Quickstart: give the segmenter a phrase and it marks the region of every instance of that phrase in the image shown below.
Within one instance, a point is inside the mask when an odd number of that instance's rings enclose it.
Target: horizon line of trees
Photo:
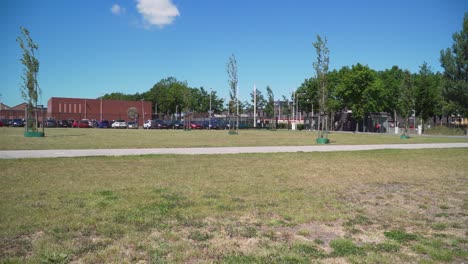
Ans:
[[[422,124],[432,117],[468,116],[468,13],[465,13],[462,30],[453,34],[453,47],[440,51],[440,62],[445,72],[433,72],[430,66],[424,61],[417,73],[412,73],[395,65],[390,69],[378,71],[360,63],[350,66],[345,66],[338,70],[326,71],[320,79],[316,76],[305,80],[291,95],[290,100],[297,100],[299,110],[309,112],[316,111],[325,116],[331,117],[333,113],[346,109],[351,110],[354,118],[358,121],[363,121],[366,114],[376,112],[386,112],[406,118],[414,114]],[[133,94],[113,93],[104,95],[102,99],[139,100],[152,101],[154,112],[168,114],[184,112],[209,112],[210,94],[212,113],[234,112],[232,99],[236,96],[237,76],[235,73],[235,82],[230,87],[230,103],[218,96],[215,90],[207,90],[203,87],[197,88],[190,87],[187,82],[180,81],[173,77],[162,79],[146,92]],[[275,99],[272,87],[266,86],[267,99],[260,90],[256,88],[257,112],[263,113],[265,117],[272,118],[278,115],[277,109],[282,107],[289,115],[291,111],[289,98],[283,95],[281,100]],[[250,94],[251,100],[239,101],[239,113],[249,113],[253,112],[254,93]],[[286,114],[283,110],[280,114]],[[324,81],[326,86],[324,90]]]

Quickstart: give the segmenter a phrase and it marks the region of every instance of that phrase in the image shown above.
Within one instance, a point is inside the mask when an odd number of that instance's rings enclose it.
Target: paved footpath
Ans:
[[[38,158],[73,157],[102,156],[116,156],[139,155],[166,155],[170,154],[177,155],[223,154],[260,153],[273,153],[296,152],[316,152],[347,151],[375,150],[384,149],[428,149],[451,148],[468,148],[468,143],[435,143],[431,144],[396,144],[374,145],[325,145],[303,146],[274,146],[252,147],[224,147],[202,148],[159,148],[137,149],[85,149],[63,150],[12,150],[0,151],[0,159]]]

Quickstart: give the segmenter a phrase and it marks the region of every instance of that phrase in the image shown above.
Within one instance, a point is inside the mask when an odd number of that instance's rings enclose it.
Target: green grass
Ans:
[[[466,197],[468,182],[468,149],[440,149],[436,150],[387,150],[354,152],[184,156],[167,155],[155,156],[98,157],[41,159],[0,160],[0,263],[65,263],[70,261],[85,263],[135,263],[139,261],[150,263],[224,262],[229,263],[306,263],[339,257],[354,263],[412,263],[424,260],[459,262],[467,257],[465,233],[467,228]],[[450,228],[437,230],[437,237],[431,235],[439,219],[434,215],[445,212],[444,222],[450,223]],[[358,233],[353,233],[349,226],[360,229]]]
[[[44,138],[24,138],[22,128],[0,127],[0,150],[41,149],[91,149],[114,148],[146,148],[213,147],[236,146],[294,146],[315,145],[316,132],[279,130],[275,131],[261,130],[240,130],[238,135],[232,136],[226,131],[211,131],[203,130],[199,131],[167,130],[141,130],[90,129],[68,128],[62,128],[46,129]],[[468,138],[426,137],[415,136],[407,140],[400,140],[399,135],[383,134],[330,133],[329,138],[332,144],[344,145],[355,144],[404,144],[421,143],[468,142]]]
[[[461,136],[466,135],[466,129],[468,129],[468,128],[459,127],[455,128],[451,128],[444,126],[437,126],[425,130],[424,132],[425,134],[434,135],[456,135]]]

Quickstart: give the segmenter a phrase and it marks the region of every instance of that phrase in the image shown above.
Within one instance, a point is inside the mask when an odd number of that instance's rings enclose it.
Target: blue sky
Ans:
[[[2,102],[12,107],[22,102],[20,91],[22,66],[19,61],[22,52],[15,40],[20,33],[19,26],[28,28],[34,41],[39,44],[38,58],[40,62],[39,83],[43,92],[39,103],[46,104],[49,97],[74,97],[95,98],[105,93],[116,92],[130,93],[145,92],[161,79],[172,76],[194,87],[212,88],[223,98],[228,98],[226,64],[230,55],[235,53],[238,63],[239,89],[240,99],[247,100],[254,84],[265,93],[265,87],[270,84],[276,96],[288,95],[306,79],[314,75],[312,64],[315,59],[315,52],[312,45],[318,34],[327,37],[330,51],[330,68],[335,69],[359,63],[365,64],[376,70],[383,70],[396,65],[416,73],[424,60],[436,71],[441,71],[439,60],[440,50],[452,46],[452,33],[461,30],[464,12],[468,12],[468,1],[449,0],[339,1],[292,0],[288,1],[254,0],[86,0],[74,1],[52,0],[6,0],[0,2],[0,91]]]

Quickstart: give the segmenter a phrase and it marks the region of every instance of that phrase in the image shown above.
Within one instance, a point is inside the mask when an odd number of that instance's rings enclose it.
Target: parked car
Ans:
[[[46,127],[50,128],[57,127],[57,121],[54,119],[48,119],[47,121],[46,119],[45,126]]]
[[[23,120],[21,119],[13,119],[11,125],[11,126],[16,127],[24,127],[25,125]]]
[[[215,119],[211,120],[211,128],[209,129],[215,129],[217,130],[222,129],[226,129],[228,125],[227,124],[225,121],[221,120],[220,120]]]
[[[110,128],[111,126],[108,120],[102,120],[99,124],[99,126],[97,127],[102,128]]]
[[[0,127],[3,127],[3,123],[0,119]]]
[[[127,128],[127,123],[123,120],[116,120],[112,123],[111,127],[112,125],[112,128]]]
[[[174,120],[170,122],[169,127],[173,129],[183,129],[184,127],[184,123],[182,121],[176,120]]]
[[[138,129],[139,127],[138,123],[134,121],[128,121],[127,123],[128,129]]]
[[[3,124],[3,126],[10,126],[10,120],[8,119],[2,119],[1,121]]]
[[[193,129],[203,129],[203,127],[200,123],[196,122],[191,122],[190,124],[190,128]]]
[[[79,127],[79,123],[81,123],[77,120],[74,120],[72,123],[72,127],[75,128]]]
[[[64,127],[66,128],[71,127],[71,122],[70,124],[68,120],[59,120],[58,123],[58,127]]]
[[[78,123],[78,127],[81,128],[90,128],[89,124],[89,120],[85,119],[81,120]]]
[[[152,120],[151,123],[151,128],[154,129],[168,129],[169,127],[168,123],[164,122],[166,121],[160,120]]]
[[[89,126],[93,128],[95,128],[99,127],[99,122],[96,120],[93,120],[89,121]]]
[[[146,129],[151,129],[152,121],[153,120],[146,120],[143,125],[143,128]]]

